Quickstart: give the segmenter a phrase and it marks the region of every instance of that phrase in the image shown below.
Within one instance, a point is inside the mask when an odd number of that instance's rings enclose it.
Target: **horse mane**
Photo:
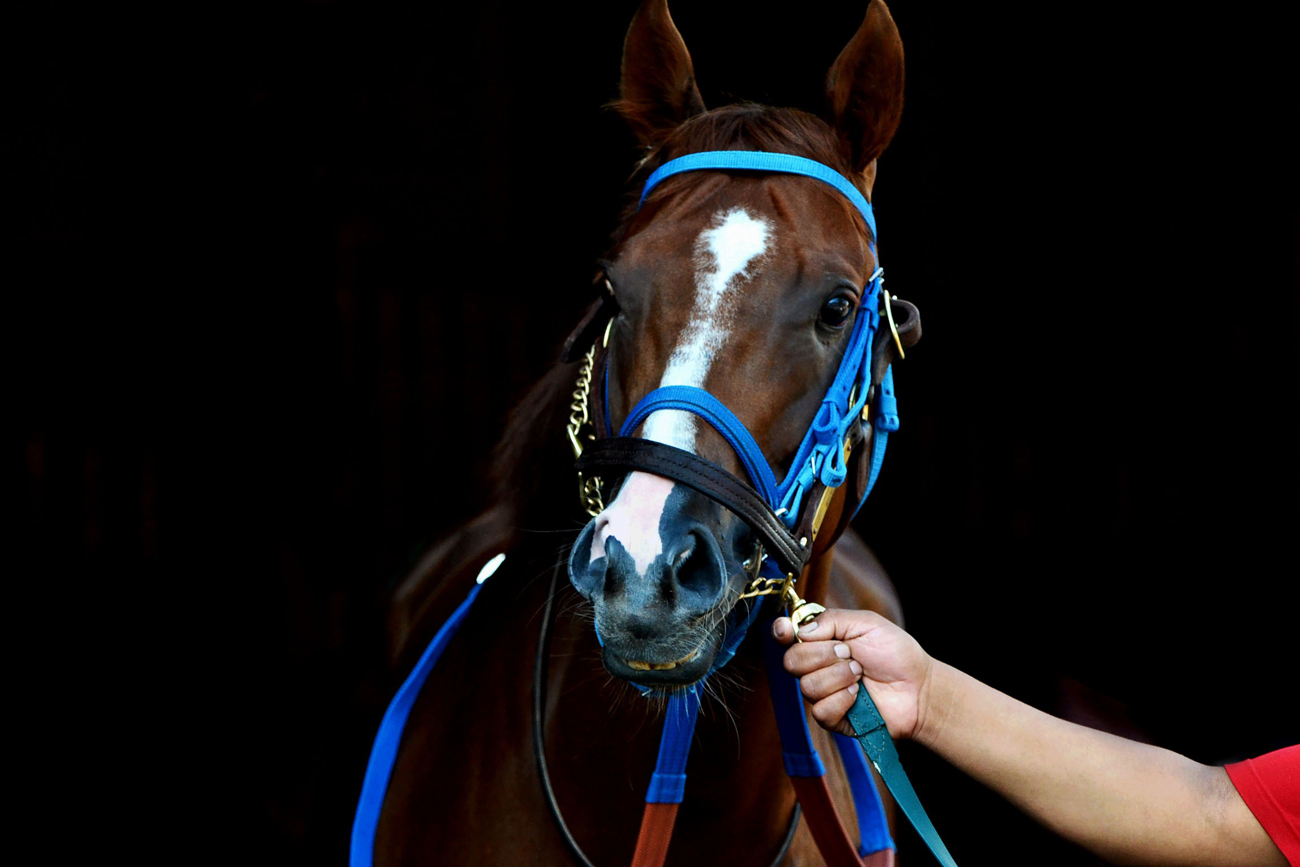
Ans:
[[[426,552],[393,591],[388,604],[388,654],[395,671],[408,671],[466,592],[478,570],[496,553],[515,550],[521,541],[540,542],[540,553],[525,554],[525,561],[542,570],[554,564],[556,538],[548,533],[532,534],[527,531],[572,530],[575,537],[580,527],[574,524],[577,502],[572,466],[573,458],[563,434],[576,373],[576,364],[557,364],[525,394],[512,412],[493,453],[489,482],[491,490],[488,508],[454,530]],[[569,491],[570,500],[560,500]]]
[[[572,495],[572,506],[577,505],[573,458],[563,433],[566,425],[578,367],[577,363],[560,363],[555,365],[532,387],[512,410],[492,455],[491,480],[495,503],[515,503],[520,520],[538,519],[551,518],[544,526],[549,529],[554,520],[554,505],[537,503],[545,493],[558,491]]]
[[[742,102],[704,112],[689,118],[672,131],[661,144],[652,148],[638,165],[630,179],[631,194],[614,235],[614,247],[620,243],[637,211],[640,191],[647,177],[664,163],[690,153],[720,150],[750,150],[782,153],[808,158],[831,167],[853,182],[866,197],[871,198],[859,173],[853,170],[851,145],[828,122],[810,113],[794,108],[774,107],[751,102]],[[631,107],[619,99],[610,106],[626,116]]]

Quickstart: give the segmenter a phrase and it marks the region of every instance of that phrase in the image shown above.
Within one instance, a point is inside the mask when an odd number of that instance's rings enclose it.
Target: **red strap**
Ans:
[[[673,803],[647,803],[644,813],[632,862],[632,867],[662,867],[665,861],[679,804]]]
[[[803,816],[828,867],[894,867],[894,849],[886,848],[860,858],[842,823],[834,806],[824,777],[790,777],[803,810]],[[631,867],[661,867],[665,862],[679,804],[648,803],[645,808]]]
[[[795,788],[797,797],[803,808],[803,816],[828,867],[894,867],[894,850],[886,848],[861,858],[843,825],[834,806],[824,777],[789,777]]]

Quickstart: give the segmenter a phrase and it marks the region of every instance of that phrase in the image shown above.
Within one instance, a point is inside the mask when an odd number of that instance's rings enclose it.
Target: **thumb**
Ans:
[[[828,609],[798,629],[798,638],[804,642],[826,641],[831,640],[846,641],[860,637],[879,625],[890,622],[875,612],[863,610],[843,609]],[[774,636],[784,644],[791,644],[794,640],[793,625],[789,617],[780,617],[774,623]]]

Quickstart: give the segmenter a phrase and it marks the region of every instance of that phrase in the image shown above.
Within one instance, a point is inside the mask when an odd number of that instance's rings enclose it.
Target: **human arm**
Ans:
[[[786,652],[785,668],[799,677],[815,719],[827,729],[853,734],[845,716],[861,683],[867,688],[894,738],[912,738],[1003,796],[1051,830],[1118,864],[1286,865],[1286,861],[1239,796],[1223,768],[1202,765],[1170,751],[1120,738],[1052,717],[1018,701],[929,656],[909,634],[873,612],[833,610],[818,616],[816,628],[801,627],[801,640]],[[774,626],[778,640],[793,641],[789,620],[781,617]]]

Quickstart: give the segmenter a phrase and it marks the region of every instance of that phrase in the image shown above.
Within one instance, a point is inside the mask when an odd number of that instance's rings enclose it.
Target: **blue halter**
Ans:
[[[879,307],[883,281],[881,269],[877,268],[866,285],[848,346],[835,377],[784,479],[778,482],[760,447],[742,422],[716,396],[694,386],[666,386],[653,390],[638,401],[620,427],[620,436],[631,436],[650,414],[663,409],[692,412],[712,426],[734,449],[754,486],[791,529],[798,520],[803,500],[817,481],[832,489],[844,483],[847,474],[844,447],[850,428],[862,414],[871,390],[871,351],[880,321]],[[646,180],[638,208],[661,181],[679,173],[706,170],[770,172],[806,176],[829,184],[855,205],[868,227],[868,243],[874,254],[877,235],[873,209],[862,193],[838,172],[813,160],[786,154],[743,151],[713,151],[686,155],[663,164]],[[793,776],[824,776],[825,767],[812,744],[797,681],[785,673],[780,663],[782,650],[772,639],[767,628],[767,666],[787,773]],[[656,769],[645,800],[651,803],[680,803],[685,789],[685,767],[699,702],[700,683],[670,698]],[[850,783],[860,827],[861,855],[894,846],[864,754],[855,739],[835,738]],[[888,434],[899,427],[891,370],[887,369],[876,398],[875,427],[868,481],[854,516],[874,486],[884,456]],[[709,674],[732,658],[759,607],[756,603],[741,625],[730,633]],[[761,564],[764,577],[780,580],[781,574],[770,560]],[[611,431],[606,398],[606,432]]]
[[[657,388],[639,401],[620,428],[627,437],[654,411],[670,409],[692,412],[713,426],[735,450],[755,487],[792,528],[808,491],[819,481],[830,489],[845,482],[844,442],[853,423],[861,416],[871,389],[871,350],[880,321],[881,269],[871,274],[844,357],[785,478],[779,483],[752,435],[727,407],[703,389],[681,385]],[[352,867],[370,867],[375,832],[406,719],[427,676],[466,615],[480,589],[478,585],[434,639],[389,706],[372,751],[354,821],[350,860]],[[678,173],[703,170],[774,172],[812,177],[835,188],[856,206],[868,227],[870,248],[875,251],[876,228],[871,205],[847,179],[826,165],[793,155],[742,151],[717,151],[691,154],[665,163],[649,177],[642,192],[641,203],[659,182]],[[798,684],[781,666],[782,649],[773,641],[768,624],[765,654],[786,769],[791,776],[824,776],[825,767],[812,744]],[[657,765],[645,799],[651,803],[681,803],[685,788],[685,770],[702,690],[702,682],[674,693],[668,705]],[[852,738],[835,737],[854,797],[863,855],[894,846],[878,794],[862,750]],[[898,428],[891,370],[887,369],[875,398],[874,433],[868,482],[855,514],[874,485],[884,456],[888,434]],[[761,606],[755,601],[740,627],[731,631],[716,658],[713,671],[731,659]],[[778,580],[782,577],[770,559],[762,564],[763,576]],[[855,718],[854,723],[864,733],[871,727]],[[858,706],[870,701],[860,689]],[[606,431],[611,431],[606,399]],[[913,816],[905,798],[904,811]]]
[[[831,489],[844,483],[847,473],[843,447],[848,431],[864,410],[871,387],[871,351],[880,321],[879,306],[884,272],[877,267],[866,285],[848,346],[835,377],[784,479],[779,482],[754,438],[736,416],[710,393],[694,386],[666,386],[651,391],[636,404],[620,427],[620,436],[630,436],[651,413],[661,410],[686,410],[705,420],[733,447],[754,486],[791,529],[797,521],[804,498],[816,481]],[[859,210],[869,231],[868,242],[874,253],[876,232],[873,209],[862,193],[838,172],[813,160],[786,154],[744,151],[709,151],[682,156],[659,167],[647,180],[639,200],[642,205],[653,188],[666,178],[682,173],[703,170],[750,171],[803,175],[824,182],[843,194]],[[886,371],[878,399],[869,483],[854,511],[855,515],[874,483],[883,458],[887,435],[898,427],[891,370]]]

